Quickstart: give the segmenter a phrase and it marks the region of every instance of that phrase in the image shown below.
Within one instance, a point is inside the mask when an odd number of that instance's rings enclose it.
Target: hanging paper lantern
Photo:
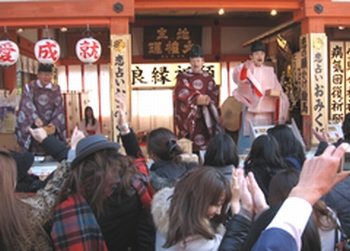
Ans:
[[[19,49],[17,45],[13,42],[9,40],[1,40],[0,43],[0,65],[5,66],[10,66],[16,63],[19,57]]]
[[[44,39],[40,40],[35,44],[34,51],[36,59],[41,63],[46,64],[53,64],[59,59],[60,55],[60,47],[58,43],[54,40],[50,39]]]
[[[85,63],[90,63],[90,64],[95,62],[100,58],[102,50],[101,45],[98,40],[95,39],[91,37],[86,37],[79,40],[76,45],[76,53],[79,60]]]

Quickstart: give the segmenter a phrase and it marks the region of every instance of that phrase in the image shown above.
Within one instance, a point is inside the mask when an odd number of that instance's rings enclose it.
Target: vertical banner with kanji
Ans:
[[[131,67],[131,35],[127,34],[128,35],[111,35],[111,72],[110,76],[111,96],[111,105],[112,127],[112,138],[115,142],[119,133],[116,127],[117,125],[117,117],[119,105],[115,100],[114,95],[120,92],[126,95],[128,112],[127,116],[129,121],[131,116],[130,112],[131,96],[131,85],[130,81]]]
[[[345,80],[345,114],[349,113],[350,111],[350,42],[345,42],[345,75],[346,73]]]
[[[345,94],[345,90],[348,90],[349,88],[345,86],[344,58],[345,53],[344,48],[344,42],[340,41],[330,41],[329,55],[330,61],[329,65],[330,79],[330,90],[329,94],[330,110],[330,119],[335,123],[342,123],[345,109],[344,100]]]
[[[327,130],[328,124],[328,99],[327,95],[328,91],[328,76],[327,45],[327,36],[323,33],[316,33],[314,34],[310,34],[310,76],[311,98],[311,109],[312,115],[311,126],[318,131]],[[312,145],[318,143],[317,139],[313,136],[311,140]]]
[[[300,37],[300,103],[301,115],[310,115],[310,90],[309,80],[310,58],[310,39],[308,34],[307,34]]]

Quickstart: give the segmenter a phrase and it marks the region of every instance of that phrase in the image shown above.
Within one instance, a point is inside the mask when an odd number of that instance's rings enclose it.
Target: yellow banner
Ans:
[[[344,41],[330,41],[329,55],[330,61],[329,67],[330,79],[330,89],[329,94],[330,110],[330,119],[335,123],[342,123],[345,110],[344,102],[345,92],[345,84],[344,59]]]
[[[327,49],[327,36],[323,33],[318,34],[310,34],[310,70],[311,104],[312,118],[311,122],[311,126],[318,131],[327,130],[328,122],[328,72]],[[312,136],[312,144],[316,144],[319,142]]]
[[[116,128],[117,124],[117,117],[119,105],[115,100],[114,95],[120,92],[126,95],[128,106],[127,104],[129,122],[130,121],[131,101],[130,94],[131,90],[130,85],[131,59],[131,35],[111,35],[111,58],[110,85],[111,93],[110,91],[111,99],[111,117],[113,118],[112,123],[112,140],[116,142],[119,132]]]

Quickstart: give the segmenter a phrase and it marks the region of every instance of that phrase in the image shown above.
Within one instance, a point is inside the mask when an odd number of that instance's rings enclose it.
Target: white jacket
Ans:
[[[211,240],[207,240],[200,236],[191,236],[186,239],[186,246],[182,243],[178,243],[170,248],[166,249],[162,247],[166,241],[166,237],[169,226],[168,210],[170,206],[171,199],[168,198],[173,194],[173,188],[167,188],[167,187],[158,191],[153,197],[151,211],[154,223],[157,231],[156,236],[156,240],[155,251],[191,251],[195,250],[206,251],[215,251],[219,248],[222,238],[221,234],[215,234],[215,238]]]

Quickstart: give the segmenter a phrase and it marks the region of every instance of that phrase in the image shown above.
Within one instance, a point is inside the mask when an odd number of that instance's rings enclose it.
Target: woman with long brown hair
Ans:
[[[21,199],[14,193],[17,177],[17,170],[15,162],[8,150],[4,148],[0,148],[0,246],[0,250],[39,251],[45,250],[46,251],[53,250],[52,244],[50,239],[43,227],[52,217],[53,209],[56,203],[58,192],[66,178],[71,171],[70,166],[66,161],[62,161],[58,166],[54,173],[53,178],[48,182],[44,188],[39,190],[35,196],[23,199]],[[40,128],[34,130],[29,128],[29,130],[33,137],[45,148],[50,148],[50,153],[59,161],[66,159],[69,149],[55,137],[47,137],[45,130]],[[75,129],[72,138],[72,147],[74,148],[77,142],[83,137],[82,133]]]
[[[180,250],[184,251],[197,250],[205,251],[216,250],[229,251],[239,250],[250,227],[251,222],[250,215],[253,215],[253,210],[259,211],[265,208],[266,203],[263,194],[255,181],[250,183],[251,190],[257,191],[254,198],[248,193],[247,183],[242,170],[233,170],[232,179],[231,183],[220,171],[212,167],[203,166],[198,168],[191,172],[186,174],[176,183],[175,188],[164,188],[156,193],[152,202],[152,215],[157,230],[156,239],[156,251],[166,251]],[[238,214],[231,212],[231,214],[227,213],[228,204],[236,203],[241,197],[242,207]]]
[[[87,136],[78,143],[76,150],[76,156],[72,164],[72,173],[68,178],[59,195],[58,205],[55,210],[54,223],[51,234],[56,251],[61,250],[98,250],[118,250],[122,251],[133,250],[146,250],[141,248],[142,245],[146,246],[151,243],[154,237],[150,231],[139,232],[140,228],[149,226],[141,225],[144,208],[149,209],[153,194],[153,190],[150,184],[145,159],[141,152],[136,136],[127,124],[125,112],[125,100],[122,96],[117,94],[115,98],[120,104],[118,120],[118,127],[121,133],[122,142],[128,156],[118,152],[120,144],[108,141],[104,135],[98,134]]]
[[[48,239],[43,237],[45,233],[40,223],[40,222],[33,224],[35,222],[30,222],[31,213],[33,209],[30,205],[20,200],[14,193],[14,188],[16,185],[17,175],[16,166],[14,160],[6,149],[2,148],[0,150],[0,199],[2,202],[0,208],[0,231],[1,235],[0,246],[0,250],[32,250],[42,250],[44,243],[48,244]],[[37,233],[41,233],[40,238],[37,238]]]

